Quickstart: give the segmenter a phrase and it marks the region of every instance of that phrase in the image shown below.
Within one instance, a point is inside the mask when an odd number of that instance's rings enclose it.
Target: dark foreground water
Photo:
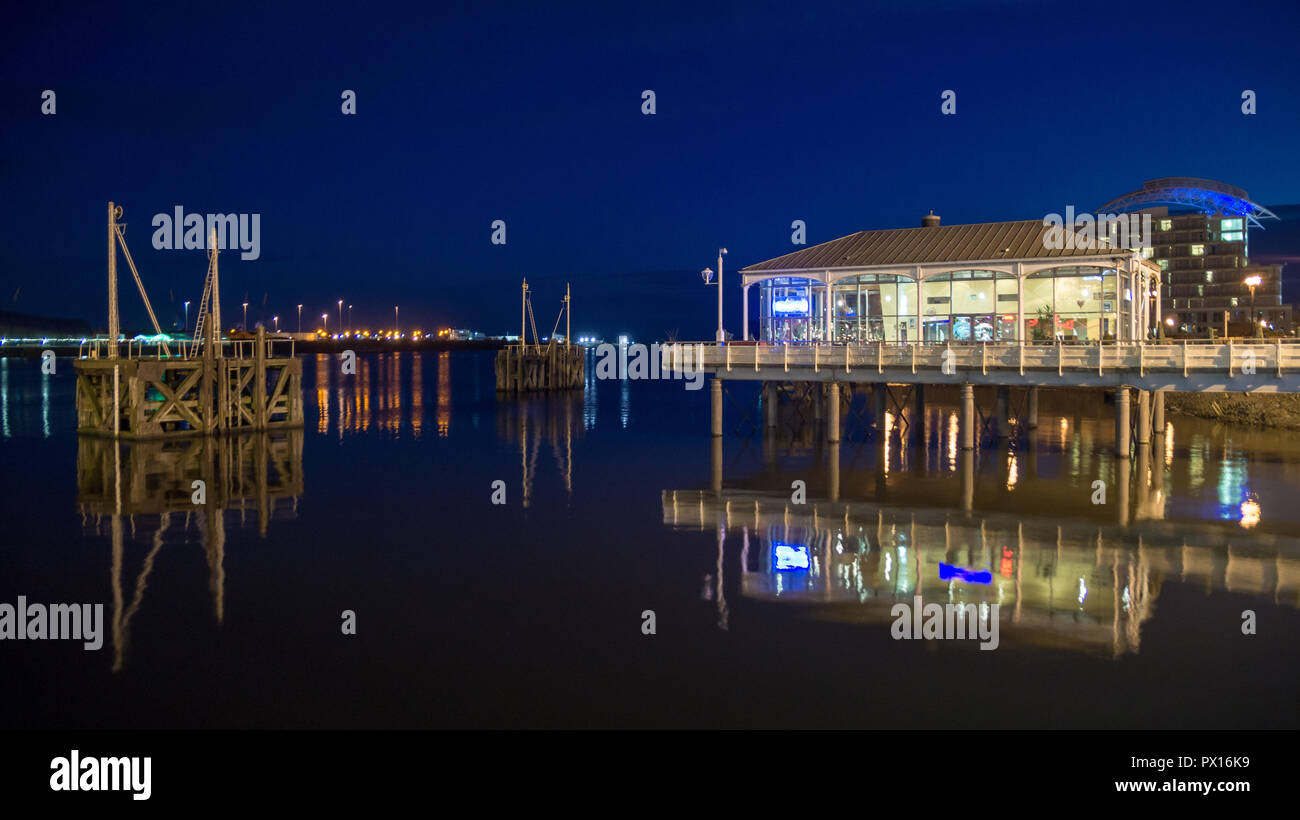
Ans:
[[[795,417],[767,441],[745,417],[758,418],[752,389],[728,388],[727,435],[717,451],[707,433],[709,391],[687,392],[681,382],[592,382],[583,396],[519,400],[495,396],[490,354],[402,354],[364,358],[355,381],[325,357],[306,359],[307,427],[300,433],[120,447],[75,435],[72,362],[43,377],[38,361],[0,358],[0,602],[103,603],[104,648],[87,652],[75,641],[0,641],[0,727],[814,726],[819,727],[1297,727],[1300,630],[1300,448],[1293,436],[1177,418],[1150,456],[1116,463],[1106,408],[1085,396],[1048,397],[1033,442],[986,446],[972,459],[955,450],[953,408],[931,401],[926,440],[908,447],[906,425],[891,416],[887,448],[862,438],[867,411],[846,419],[852,440],[829,452]],[[919,595],[925,603],[970,602],[984,624],[997,612],[998,649],[982,652],[978,640],[894,640],[892,606]],[[192,480],[207,481],[206,505],[191,503]],[[356,636],[340,634],[345,609],[356,613]],[[806,504],[791,503],[794,481],[806,482]],[[1256,635],[1242,635],[1244,611],[1253,611]],[[506,504],[492,504],[496,481],[504,482]],[[642,634],[646,610],[653,610],[655,635]]]

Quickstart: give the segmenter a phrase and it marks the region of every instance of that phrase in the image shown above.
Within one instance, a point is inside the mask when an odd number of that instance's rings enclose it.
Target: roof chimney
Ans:
[[[940,225],[940,216],[934,214],[932,208],[928,215],[923,216],[922,221],[922,227],[936,227]]]

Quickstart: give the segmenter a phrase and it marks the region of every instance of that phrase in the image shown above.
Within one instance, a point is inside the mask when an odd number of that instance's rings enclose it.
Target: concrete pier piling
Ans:
[[[839,443],[841,434],[840,429],[840,384],[832,382],[827,385],[827,441],[831,443]]]
[[[1140,448],[1149,444],[1151,440],[1151,421],[1150,390],[1138,390],[1137,442]]]
[[[960,432],[961,440],[961,449],[967,451],[975,449],[975,427],[976,421],[974,389],[972,384],[966,383],[961,386],[961,403],[962,403]]]
[[[711,434],[715,437],[723,436],[723,412],[722,403],[723,399],[721,379],[715,378],[710,382],[711,400]]]
[[[1011,436],[1010,415],[1010,387],[1003,385],[996,388],[996,395],[995,410],[996,414],[997,434],[999,439],[1007,439]]]
[[[1126,459],[1130,458],[1130,397],[1128,388],[1122,387],[1115,391],[1114,395],[1115,415],[1115,452],[1118,458]]]

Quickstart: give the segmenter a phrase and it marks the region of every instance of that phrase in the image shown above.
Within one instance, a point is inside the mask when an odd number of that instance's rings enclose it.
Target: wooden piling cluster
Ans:
[[[252,340],[223,341],[221,337],[219,246],[215,227],[210,227],[208,245],[209,265],[197,314],[193,341],[169,342],[157,322],[142,279],[126,245],[121,207],[109,201],[107,215],[108,245],[108,339],[92,341],[75,362],[78,432],[133,440],[303,427],[301,378],[302,366],[289,342],[288,356],[274,357],[263,326]],[[116,266],[119,247],[125,257],[159,341],[154,356],[145,355],[143,345],[126,344],[126,357],[122,358]]]
[[[518,392],[532,392],[562,390],[579,390],[584,388],[586,348],[576,345],[552,344],[548,345],[515,345],[499,349],[495,362],[496,386],[497,391]]]
[[[75,361],[78,433],[137,439],[302,427],[304,418],[301,387],[302,363],[295,356],[272,357],[264,328],[259,328],[256,340],[229,343],[232,355],[228,356],[214,344],[205,344],[199,358],[83,358]]]

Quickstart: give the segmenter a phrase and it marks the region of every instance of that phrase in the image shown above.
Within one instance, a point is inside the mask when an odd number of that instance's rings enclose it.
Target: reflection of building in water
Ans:
[[[571,497],[573,489],[572,462],[573,438],[583,434],[583,428],[578,424],[583,412],[583,395],[575,391],[540,394],[498,400],[498,410],[496,414],[498,439],[518,446],[521,462],[523,506],[528,508],[532,499],[533,481],[537,471],[538,450],[544,442],[549,445],[556,465],[563,479],[566,495]]]
[[[809,501],[805,504],[791,504],[787,496],[726,490],[663,492],[663,522],[674,527],[719,532],[719,559],[708,597],[717,601],[723,627],[727,615],[723,583],[723,543],[728,534],[741,536],[739,592],[744,598],[818,605],[821,617],[871,623],[891,623],[890,606],[919,594],[926,603],[1000,604],[1003,645],[1024,645],[1120,654],[1139,651],[1142,624],[1152,616],[1163,579],[1194,580],[1207,586],[1300,607],[1300,542],[1289,539],[1245,539],[1241,534],[1210,531],[1183,532],[1159,523],[1140,533],[1109,524],[1030,521],[1012,515],[888,507],[866,502]],[[941,579],[940,564],[989,572],[989,583]]]
[[[227,524],[242,528],[255,522],[260,536],[266,536],[270,520],[296,517],[298,497],[303,493],[302,455],[303,435],[299,429],[279,432],[124,443],[85,435],[78,439],[78,503],[84,526],[96,535],[109,534],[112,546],[111,580],[113,595],[112,634],[115,672],[123,667],[131,620],[140,607],[154,563],[166,540],[197,540],[207,556],[210,588],[217,622],[224,621],[224,555]],[[149,544],[127,604],[122,579],[130,543]],[[194,502],[202,480],[203,504]]]

